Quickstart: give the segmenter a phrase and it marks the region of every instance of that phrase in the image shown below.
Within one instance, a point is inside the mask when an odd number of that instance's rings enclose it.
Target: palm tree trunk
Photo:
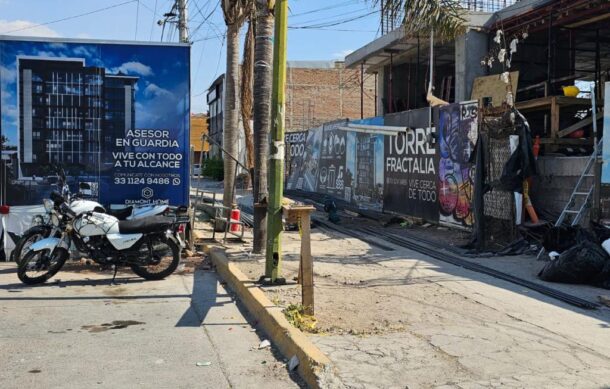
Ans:
[[[227,25],[227,47],[225,85],[225,99],[223,112],[224,118],[223,141],[223,146],[227,153],[236,158],[238,157],[238,123],[239,119],[238,98],[239,56],[239,24],[235,23]],[[234,188],[236,163],[230,156],[224,155],[224,184],[223,203],[225,207],[231,207],[234,199]]]
[[[268,186],[267,179],[268,169],[270,124],[272,79],[273,43],[274,18],[269,10],[268,0],[256,0],[256,23],[254,65],[254,119],[253,123],[255,156],[253,195],[255,204],[265,202],[268,196]],[[261,253],[264,249],[267,236],[266,208],[255,207],[254,218],[254,230],[253,253]]]
[[[246,146],[246,154],[247,158],[246,165],[250,171],[254,166],[254,153],[253,136],[251,122],[253,115],[253,67],[254,63],[253,59],[254,55],[254,20],[250,20],[247,31],[244,48],[243,61],[241,69],[241,78],[240,82],[241,92],[241,101],[240,105]]]

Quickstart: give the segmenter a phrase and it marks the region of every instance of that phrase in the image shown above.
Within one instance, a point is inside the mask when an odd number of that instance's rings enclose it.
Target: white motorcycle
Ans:
[[[56,223],[61,226],[62,234],[58,237],[48,237],[33,243],[18,265],[18,278],[26,284],[39,284],[49,279],[59,271],[69,257],[69,249],[72,244],[81,252],[97,263],[106,266],[113,265],[115,270],[113,281],[120,266],[130,266],[137,275],[149,280],[160,280],[172,274],[179,264],[181,248],[185,246],[178,234],[179,227],[188,222],[188,218],[157,216],[147,218],[121,221],[110,215],[92,211],[76,214],[60,195],[55,194],[53,200],[58,213]]]
[[[130,220],[139,219],[164,214],[171,210],[168,205],[147,205],[134,207],[130,206],[125,208],[107,211],[100,203],[92,200],[83,198],[82,192],[90,190],[89,184],[81,183],[79,193],[71,194],[68,187],[65,183],[65,175],[61,169],[58,174],[60,179],[58,185],[61,191],[63,197],[68,199],[69,206],[77,215],[87,212],[93,212],[106,213],[116,217],[120,220]],[[51,236],[55,236],[59,233],[53,219],[54,209],[54,205],[52,200],[48,199],[43,199],[46,214],[34,216],[31,227],[21,235],[8,232],[15,243],[15,247],[11,254],[11,259],[18,263],[28,251],[31,244],[41,239]]]

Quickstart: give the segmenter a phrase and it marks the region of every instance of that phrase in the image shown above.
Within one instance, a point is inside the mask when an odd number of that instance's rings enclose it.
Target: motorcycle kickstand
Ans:
[[[113,265],[114,267],[114,272],[113,277],[111,281],[111,285],[114,286],[118,285],[115,281],[118,270],[118,266],[117,265]]]

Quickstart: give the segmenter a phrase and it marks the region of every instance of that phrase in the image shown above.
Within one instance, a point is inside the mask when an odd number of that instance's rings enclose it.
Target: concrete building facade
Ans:
[[[200,164],[201,161],[207,159],[210,148],[209,141],[203,137],[208,134],[208,116],[205,114],[192,114],[190,120],[190,146],[193,153],[193,157],[192,164]]]

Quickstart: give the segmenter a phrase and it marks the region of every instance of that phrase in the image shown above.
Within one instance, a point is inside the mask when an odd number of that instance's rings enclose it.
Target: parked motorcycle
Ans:
[[[116,210],[106,210],[102,205],[95,201],[85,198],[84,193],[91,190],[90,184],[82,183],[79,186],[79,192],[71,194],[63,168],[57,168],[58,181],[57,185],[62,197],[66,199],[71,209],[77,214],[93,211],[103,213],[107,213],[118,218],[120,220],[130,220],[144,218],[167,213],[174,210],[167,205],[147,205],[134,207],[132,206]],[[46,198],[43,202],[46,211],[44,215],[36,215],[33,219],[32,226],[20,236],[11,232],[9,234],[16,245],[11,254],[11,261],[19,262],[28,251],[29,247],[38,240],[52,236],[56,236],[59,232],[52,222],[52,216],[54,207],[53,201]]]
[[[130,266],[134,273],[148,280],[160,280],[172,274],[178,266],[180,259],[180,250],[185,246],[178,234],[180,226],[188,223],[188,217],[179,217],[156,216],[140,219],[122,221],[111,215],[92,211],[76,214],[61,195],[53,192],[52,197],[57,214],[52,215],[53,223],[61,232],[59,237],[51,236],[33,243],[18,265],[18,278],[26,284],[36,284],[43,283],[55,275],[62,267],[69,256],[69,250],[72,244],[81,252],[94,261],[104,266],[115,266],[114,280],[119,266]]]

